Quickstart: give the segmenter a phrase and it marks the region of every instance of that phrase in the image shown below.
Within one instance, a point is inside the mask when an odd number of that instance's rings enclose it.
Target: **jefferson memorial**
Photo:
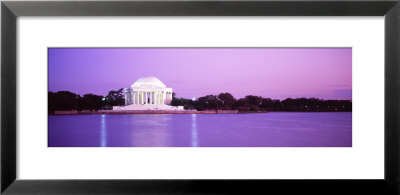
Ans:
[[[148,77],[144,77],[140,78],[129,87],[131,88],[125,88],[124,93],[125,91],[125,106],[114,106],[112,110],[183,110],[183,106],[170,106],[172,99],[172,92],[173,92],[172,88],[167,88],[166,85],[157,78],[152,76]]]

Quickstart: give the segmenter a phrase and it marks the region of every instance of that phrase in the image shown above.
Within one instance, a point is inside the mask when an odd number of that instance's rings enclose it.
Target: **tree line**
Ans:
[[[123,88],[109,91],[107,96],[104,96],[92,94],[85,94],[82,96],[68,91],[48,92],[48,113],[52,113],[57,110],[61,111],[70,110],[76,110],[80,111],[85,110],[91,110],[110,109],[114,106],[124,105],[125,101],[123,93]]]
[[[182,98],[176,98],[174,93],[171,104],[174,106],[184,106],[185,109],[193,109],[201,111],[204,110],[237,110],[241,112],[277,111],[284,111],[307,112],[352,112],[352,102],[348,100],[326,100],[315,98],[288,98],[282,101],[278,99],[264,98],[260,96],[249,95],[239,99],[235,99],[230,93],[221,93],[218,95],[207,95],[194,100]]]
[[[234,98],[230,93],[221,93],[218,95],[206,95],[195,100],[183,98],[177,98],[174,92],[171,104],[173,106],[184,106],[185,109],[191,109],[200,111],[205,110],[237,110],[241,112],[279,111],[313,112],[352,112],[352,102],[348,100],[326,100],[315,98],[289,98],[282,100],[266,98],[259,96],[249,95],[239,99]],[[109,91],[107,96],[104,96],[92,94],[85,94],[82,96],[68,91],[48,92],[48,112],[52,113],[57,110],[76,110],[80,111],[85,110],[91,110],[112,109],[112,106],[120,106],[125,104],[123,89]]]

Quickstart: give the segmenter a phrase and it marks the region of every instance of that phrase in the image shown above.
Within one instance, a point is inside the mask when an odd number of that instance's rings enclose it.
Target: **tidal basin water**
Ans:
[[[121,115],[50,115],[48,119],[48,147],[54,147],[352,147],[352,113],[347,112],[339,113],[309,113],[287,112],[271,112],[269,113],[241,114],[143,114]]]

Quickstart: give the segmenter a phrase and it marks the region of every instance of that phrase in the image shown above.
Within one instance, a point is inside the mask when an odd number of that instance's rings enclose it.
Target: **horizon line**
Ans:
[[[228,92],[221,92],[221,93],[215,94],[208,94],[203,96],[197,97],[188,98],[186,97],[174,97],[177,98],[191,99],[195,98],[196,100],[201,97],[210,96],[208,95],[217,96],[222,93],[229,93],[230,94],[236,99],[238,100],[246,97],[247,96],[253,96],[260,97],[264,99],[278,100],[295,99],[303,99],[301,98],[308,99],[312,99],[327,100],[325,101],[332,100],[350,101],[352,101],[352,97],[351,99],[326,99],[315,97],[310,97],[308,98],[303,96],[293,97],[287,97],[283,99],[278,99],[280,98],[274,99],[275,98],[266,97],[258,95],[247,95],[243,97],[237,98],[230,93]],[[106,95],[99,95],[94,93],[90,93],[80,94],[76,93],[66,90],[63,90],[55,92],[51,91],[47,91],[53,93],[64,92],[68,92],[73,93],[82,97],[85,95],[91,94],[101,96],[106,97]]]

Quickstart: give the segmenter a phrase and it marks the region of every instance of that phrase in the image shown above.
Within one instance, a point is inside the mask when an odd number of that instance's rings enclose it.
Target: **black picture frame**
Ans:
[[[107,1],[1,1],[1,174],[1,192],[5,194],[92,194],[96,193],[105,194],[262,194],[266,193],[281,194],[361,194],[365,193],[382,194],[400,194],[400,119],[400,95],[400,0],[293,0],[226,1],[221,0],[209,1],[188,1],[183,0],[161,1]],[[16,36],[17,30],[17,20],[18,16],[385,16],[385,158],[385,175],[383,180],[24,180],[16,179],[17,152],[16,147],[16,98],[17,62],[16,58],[17,50]]]

